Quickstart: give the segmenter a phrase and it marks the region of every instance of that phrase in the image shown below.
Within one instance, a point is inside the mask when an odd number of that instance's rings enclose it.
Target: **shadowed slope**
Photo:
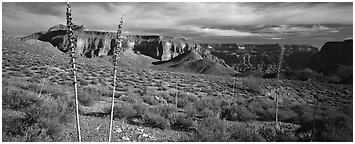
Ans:
[[[152,68],[154,69],[171,71],[186,72],[196,73],[203,74],[224,75],[232,75],[237,73],[232,69],[233,68],[223,66],[220,64],[215,62],[210,59],[206,58],[202,59],[202,57],[197,53],[193,51],[188,51],[168,61],[165,61],[153,62],[154,66]]]

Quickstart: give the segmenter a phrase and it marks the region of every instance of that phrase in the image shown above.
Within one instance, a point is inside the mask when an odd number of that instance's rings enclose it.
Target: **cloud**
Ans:
[[[272,37],[267,39],[276,40],[280,40],[285,38],[276,37]]]
[[[294,37],[309,36],[315,36],[329,37],[333,39],[345,37],[352,37],[353,3],[259,3],[191,2],[182,3],[168,2],[161,3],[113,2],[107,3],[93,2],[73,2],[72,4],[73,23],[80,25],[85,24],[90,30],[115,31],[120,18],[125,14],[123,32],[126,34],[156,34],[172,36],[194,38],[203,37],[209,40],[213,38],[224,38],[230,40],[248,38],[252,40],[265,39],[275,40],[279,38],[290,39]],[[20,35],[27,35],[39,31],[47,30],[50,27],[60,23],[65,24],[65,3],[13,3],[5,2],[3,5],[3,29],[11,34]]]
[[[181,28],[183,29],[181,30],[188,31],[195,33],[198,33],[205,36],[223,36],[240,37],[244,37],[257,36],[259,35],[248,32],[241,31],[235,30],[228,30],[212,28],[204,28],[192,26],[188,26],[188,27]]]
[[[273,26],[269,27],[259,30],[259,32],[261,32],[273,34],[286,35],[301,36],[310,35],[314,35],[322,33],[338,33],[340,28],[333,28],[322,25],[280,25],[278,26]]]

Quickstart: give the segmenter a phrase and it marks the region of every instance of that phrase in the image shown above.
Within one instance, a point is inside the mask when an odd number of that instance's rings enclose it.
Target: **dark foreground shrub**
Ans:
[[[173,105],[169,104],[162,104],[158,105],[149,109],[149,111],[159,115],[165,118],[168,118],[169,114],[177,112],[177,108]]]
[[[322,114],[320,114],[316,117],[315,121],[311,120],[306,121],[302,122],[301,127],[296,131],[296,135],[297,133],[300,141],[310,141],[312,138],[312,128],[314,129],[313,140],[313,141],[330,142],[347,142],[352,141],[353,136],[352,123],[352,116],[346,115],[345,115],[338,110],[338,112],[334,111],[329,111]]]
[[[166,129],[170,127],[170,122],[168,120],[161,116],[157,114],[149,112],[146,112],[144,116],[143,115],[144,125],[147,126],[155,128]]]
[[[66,127],[67,123],[69,123],[73,120],[74,116],[74,102],[68,98],[59,98],[55,99],[50,97],[46,97],[41,99],[41,101],[28,107],[24,109],[24,117],[15,117],[3,118],[3,141],[23,141],[27,142],[36,141],[62,141],[65,137],[63,129]]]
[[[5,90],[3,86],[2,97],[2,108],[5,109],[12,109],[17,110],[22,109],[34,104],[38,101],[37,95],[34,93],[30,91],[20,90],[22,89],[16,89],[12,87],[8,88],[6,86]]]
[[[233,121],[243,121],[256,120],[256,116],[248,110],[245,106],[241,105],[227,105],[222,107],[222,112],[221,116],[222,120],[224,117],[226,120]]]
[[[78,99],[79,103],[85,106],[89,106],[93,105],[95,100],[95,96],[90,94],[85,91],[79,91],[78,94]]]
[[[187,115],[188,114],[180,113],[173,113],[169,115],[169,119],[171,124],[171,128],[175,130],[184,131],[189,131],[193,129],[195,125],[195,124],[192,118]]]
[[[126,103],[122,103],[124,104],[116,105],[114,108],[114,117],[117,118],[125,118],[129,119],[133,118],[137,116],[137,113],[132,104]],[[111,106],[109,110],[110,112],[111,108]]]
[[[258,135],[252,132],[247,129],[245,124],[241,123],[236,123],[224,121],[216,118],[204,118],[203,120],[198,123],[197,130],[194,136],[195,140],[195,141],[208,142],[223,142],[244,141],[263,141],[263,139]]]

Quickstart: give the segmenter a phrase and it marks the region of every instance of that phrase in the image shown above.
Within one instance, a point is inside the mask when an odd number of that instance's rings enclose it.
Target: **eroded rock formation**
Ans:
[[[256,70],[266,72],[273,72],[276,70],[281,50],[280,44],[202,44],[202,47],[209,48],[212,54],[219,58],[224,59],[226,63],[230,66],[234,67],[234,69],[240,72],[250,70]],[[292,69],[300,69],[305,68],[310,60],[312,55],[318,52],[318,48],[308,45],[285,45],[285,54],[284,59],[283,68]]]
[[[313,55],[311,60],[309,64],[312,69],[319,70],[329,67],[333,65],[343,65],[352,66],[353,64],[353,60],[352,62],[353,56],[353,40],[351,39],[352,40],[347,40],[340,42],[327,42],[322,46],[321,50],[317,54]]]
[[[198,44],[188,42],[183,38],[176,38],[163,36],[151,35],[142,36],[140,35],[131,35],[125,37],[123,41],[123,51],[131,53],[138,53],[143,54],[149,56],[158,60],[166,61],[178,56],[183,53],[188,51],[193,50],[201,54],[203,58],[208,58],[225,66],[227,65],[223,60],[218,58],[210,53],[207,49],[203,48]],[[111,32],[89,31],[83,26],[76,26],[74,34],[77,38],[77,48],[76,50],[79,55],[90,58],[92,57],[108,55],[113,55],[112,50],[117,44],[115,39],[116,33]],[[37,39],[43,41],[49,42],[63,52],[67,52],[70,51],[66,48],[67,42],[66,27],[63,25],[58,25],[51,27],[47,32],[38,32],[23,38],[26,39]]]

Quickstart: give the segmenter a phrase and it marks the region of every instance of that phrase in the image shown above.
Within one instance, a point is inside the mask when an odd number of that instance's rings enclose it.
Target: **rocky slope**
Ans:
[[[187,41],[183,38],[176,38],[163,36],[149,35],[145,36],[135,35],[125,36],[123,42],[123,51],[134,53],[132,52],[138,53],[149,56],[158,60],[166,61],[178,56],[183,53],[188,51],[193,50],[197,52],[204,58],[208,58],[212,60],[225,66],[227,66],[224,60],[218,58],[212,55],[209,51],[202,47],[198,44],[191,43]],[[75,26],[74,30],[74,34],[77,38],[77,52],[82,56],[90,58],[98,56],[113,55],[113,49],[117,44],[116,39],[116,33],[95,31],[90,31],[82,25],[83,26]],[[50,28],[45,32],[38,32],[21,39],[37,39],[42,41],[49,42],[60,50],[64,52],[70,51],[66,48],[67,42],[66,27],[63,25],[57,25]]]
[[[315,54],[311,59],[310,64],[309,62],[310,67],[316,70],[321,70],[330,66],[338,64],[341,65],[353,66],[352,60],[353,56],[353,40],[351,39],[352,40],[347,40],[340,42],[328,42],[323,45],[319,53]]]
[[[266,72],[271,72],[276,70],[281,50],[280,44],[202,44],[201,46],[209,49],[213,55],[215,55],[219,58],[224,59],[227,64],[231,66],[236,70],[239,71],[256,70]],[[318,48],[308,45],[284,45],[285,49],[284,63],[283,68],[294,69],[301,69],[306,67],[312,55],[318,52]]]
[[[155,66],[151,67],[154,69],[163,70],[185,72],[197,73],[202,74],[223,75],[233,75],[237,74],[232,68],[228,66],[224,66],[216,62],[215,62],[211,59],[206,57],[204,58],[199,54],[196,52],[191,50],[171,59],[167,61],[152,62]]]
[[[352,74],[353,72],[352,68],[353,64],[353,41],[351,38],[350,40],[346,40],[341,42],[328,42],[324,44],[319,52],[312,56],[312,57],[309,63],[309,67],[327,76],[331,77],[335,81],[339,83],[353,84],[352,83]]]
[[[133,69],[119,65],[117,75],[117,97],[115,103],[117,110],[123,108],[122,112],[114,112],[124,117],[115,117],[113,123],[113,142],[129,141],[134,142],[145,142],[228,141],[288,141],[319,141],[353,141],[353,85],[332,84],[315,82],[284,80],[280,83],[275,79],[243,78],[236,78],[184,73],[166,72],[147,69]],[[77,141],[75,114],[69,105],[74,103],[70,57],[56,49],[42,47],[39,43],[32,44],[12,37],[3,32],[2,39],[2,105],[2,141],[6,142],[33,141],[41,141],[46,142],[55,141],[72,142]],[[88,58],[78,57],[77,62],[77,73],[80,103],[80,122],[83,142],[107,142],[110,118],[107,109],[111,109],[112,81],[113,67],[111,63],[100,58]],[[274,95],[280,90],[279,111],[280,132],[275,138],[275,102]],[[180,129],[174,126],[180,123],[182,127],[191,129]],[[87,98],[92,105],[83,103]],[[158,124],[169,124],[161,128]],[[195,115],[201,117],[194,120]],[[174,114],[181,114],[180,118]],[[318,111],[313,112],[316,106]],[[196,55],[191,55],[193,59]],[[276,88],[280,84],[280,88]]]

